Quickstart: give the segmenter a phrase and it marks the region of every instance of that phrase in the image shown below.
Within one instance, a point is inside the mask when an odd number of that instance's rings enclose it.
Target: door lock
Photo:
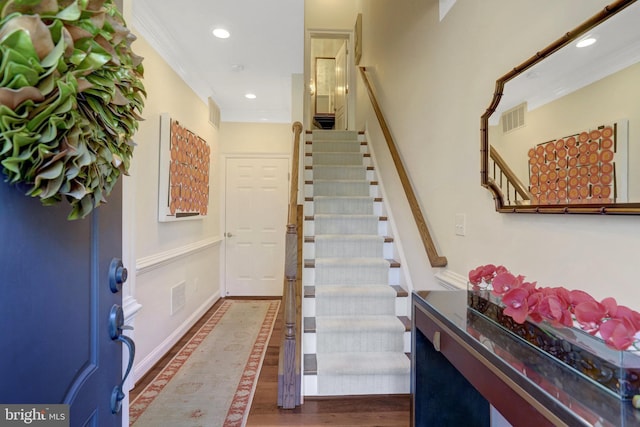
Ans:
[[[109,269],[109,285],[112,293],[117,293],[121,290],[123,283],[127,281],[128,275],[128,270],[124,266],[121,259],[113,258],[110,264]]]

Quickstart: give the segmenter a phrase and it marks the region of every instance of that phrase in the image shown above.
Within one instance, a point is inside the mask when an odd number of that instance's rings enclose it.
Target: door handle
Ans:
[[[128,347],[129,359],[125,373],[120,384],[115,386],[111,395],[111,410],[113,414],[119,413],[122,407],[122,402],[125,397],[123,390],[123,386],[131,371],[135,355],[135,343],[130,337],[123,335],[122,331],[128,329],[132,331],[133,327],[124,325],[124,316],[122,307],[116,304],[112,306],[109,319],[109,333],[112,340],[121,342]]]
[[[228,232],[224,234],[226,235],[225,236],[229,238],[233,236],[232,233]]]

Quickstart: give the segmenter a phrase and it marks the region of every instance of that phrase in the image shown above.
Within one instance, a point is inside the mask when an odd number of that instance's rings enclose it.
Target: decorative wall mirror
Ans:
[[[640,214],[640,25],[640,3],[635,0],[618,0],[497,80],[493,99],[481,119],[481,182],[494,196],[497,211],[504,212]]]
[[[315,114],[334,114],[334,103],[336,79],[336,62],[335,58],[318,57],[316,60],[316,65],[315,69],[316,73],[316,87],[315,110]]]

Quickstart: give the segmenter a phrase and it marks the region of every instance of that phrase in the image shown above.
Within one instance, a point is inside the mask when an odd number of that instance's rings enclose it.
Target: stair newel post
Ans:
[[[295,339],[296,307],[296,301],[295,288],[297,277],[297,227],[294,223],[287,226],[286,247],[286,254],[285,275],[287,282],[287,294],[285,310],[285,339],[290,340]]]
[[[294,133],[293,158],[291,177],[291,187],[289,203],[288,222],[286,234],[285,261],[285,282],[283,291],[284,311],[284,332],[280,349],[278,377],[278,406],[284,409],[293,409],[301,403],[300,361],[297,352],[298,343],[297,326],[297,305],[296,286],[298,279],[298,188],[300,168],[300,136],[302,132],[302,126],[301,122],[295,122],[292,127]]]
[[[285,279],[286,278],[284,315],[284,328],[285,326],[283,349],[283,374],[280,381],[279,388],[279,406],[285,409],[294,409],[300,402],[300,397],[296,369],[296,350],[297,346],[296,331],[296,304],[297,260],[297,227],[295,223],[287,225],[286,246]]]

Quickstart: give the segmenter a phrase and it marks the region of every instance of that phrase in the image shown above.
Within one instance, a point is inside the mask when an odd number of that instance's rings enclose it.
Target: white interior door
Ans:
[[[346,70],[347,62],[346,40],[338,50],[335,57],[336,65],[335,105],[335,130],[347,130],[347,74]]]
[[[282,296],[284,272],[285,237],[287,220],[289,159],[285,158],[227,158],[226,163],[226,211],[225,215],[226,295],[231,296]]]

